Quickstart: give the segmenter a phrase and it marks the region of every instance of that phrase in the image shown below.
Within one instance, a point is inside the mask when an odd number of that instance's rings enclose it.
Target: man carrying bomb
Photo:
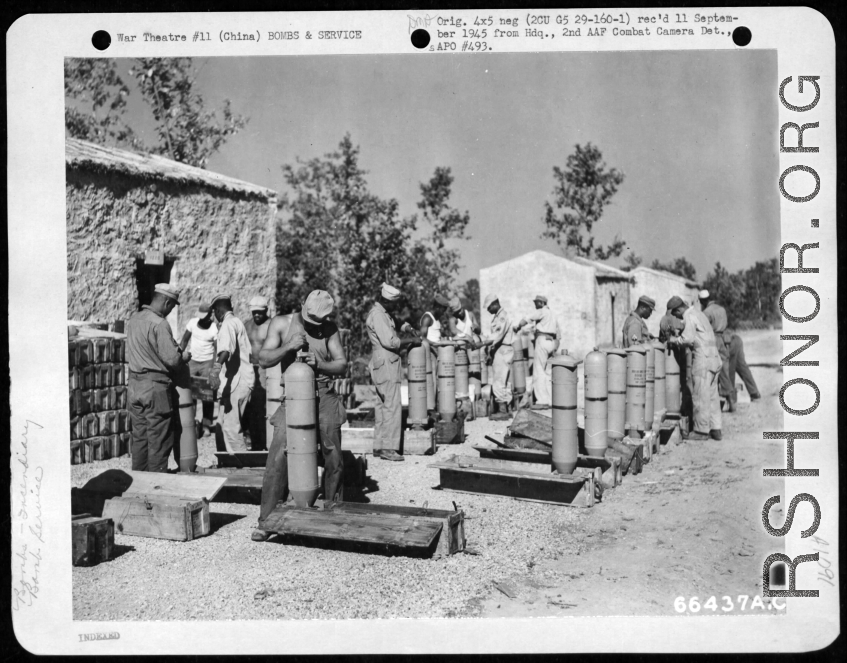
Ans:
[[[173,337],[171,328],[166,318],[179,303],[179,292],[169,284],[155,284],[151,303],[132,315],[126,325],[127,341],[126,351],[129,371],[128,390],[128,409],[132,424],[131,439],[132,471],[167,472],[169,456],[174,447],[176,434],[180,429],[174,379],[188,375],[188,363],[191,357],[190,353],[182,354]]]
[[[259,353],[259,363],[264,369],[280,364],[284,384],[284,372],[297,358],[298,352],[303,351],[305,360],[314,369],[317,389],[317,423],[318,441],[324,460],[324,502],[343,501],[343,460],[341,448],[341,427],[346,420],[346,408],[334,388],[333,380],[346,374],[347,363],[337,325],[329,319],[334,311],[334,302],[329,293],[317,289],[308,295],[299,313],[275,316],[270,323],[267,336]],[[268,517],[281,499],[286,499],[288,490],[288,469],[285,395],[282,402],[270,419],[275,431],[268,455],[263,482],[259,521]],[[253,541],[266,541],[272,534],[256,528],[251,537]]]

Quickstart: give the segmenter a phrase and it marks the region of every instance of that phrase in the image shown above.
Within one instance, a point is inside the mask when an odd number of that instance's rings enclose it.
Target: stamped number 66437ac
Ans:
[[[725,595],[720,598],[721,605],[719,606],[717,597],[711,596],[702,605],[697,596],[687,599],[681,595],[674,600],[674,608],[677,613],[698,613],[706,610],[714,612],[731,612],[737,608],[741,611],[748,609],[775,610],[785,610],[785,603],[775,598],[765,603],[759,595],[753,596],[750,602],[750,595],[738,595],[735,603],[732,597]]]

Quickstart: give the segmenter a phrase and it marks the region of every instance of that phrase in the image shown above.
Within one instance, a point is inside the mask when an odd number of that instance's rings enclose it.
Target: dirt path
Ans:
[[[782,419],[776,395],[782,374],[774,370],[753,369],[764,398],[756,403],[740,403],[738,413],[724,415],[723,441],[686,442],[655,456],[640,475],[625,477],[623,484],[605,495],[602,503],[591,509],[581,510],[574,526],[578,554],[558,558],[542,551],[531,569],[510,579],[505,593],[495,588],[481,603],[481,616],[608,615],[675,615],[674,598],[697,596],[701,604],[715,595],[718,615],[726,604],[721,597],[732,596],[735,613],[741,610],[739,595],[751,596],[744,610],[750,614],[753,595],[761,595],[761,566],[765,557],[776,550],[773,539],[763,531],[760,519],[762,504],[771,495],[783,493],[780,480],[762,478],[762,467],[779,467],[784,461],[781,447],[762,441],[761,430],[782,428]]]

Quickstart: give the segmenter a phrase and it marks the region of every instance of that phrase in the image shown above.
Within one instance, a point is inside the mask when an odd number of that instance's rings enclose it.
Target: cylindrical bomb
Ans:
[[[436,408],[436,388],[435,377],[433,369],[433,360],[431,347],[427,341],[423,339],[421,346],[425,350],[426,362],[426,377],[427,411],[434,411]]]
[[[681,410],[681,396],[680,367],[674,349],[669,345],[665,352],[665,402],[667,410],[669,414],[679,414]]]
[[[480,397],[482,383],[481,382],[481,352],[479,348],[469,348],[468,352],[469,364],[469,384],[473,389],[474,394],[473,399],[477,401]],[[474,342],[478,342],[478,337],[474,336]]]
[[[525,356],[528,362],[528,366],[532,366],[532,363],[534,359],[534,341],[533,337],[529,334],[523,334],[524,340]]]
[[[270,421],[271,417],[281,405],[283,392],[282,381],[282,374],[280,364],[275,365],[266,369],[266,440],[269,447],[274,435],[274,428]]]
[[[578,456],[577,392],[578,376],[577,372],[578,364],[575,359],[567,355],[555,357],[552,361],[552,466],[561,474],[572,474],[577,464]]]
[[[458,399],[465,399],[469,398],[469,361],[468,354],[464,346],[458,346],[455,350],[455,397]]]
[[[517,335],[512,343],[513,351],[513,356],[511,369],[513,393],[518,396],[526,393],[526,362],[523,352],[523,343],[519,334]]]
[[[643,345],[645,349],[646,370],[645,377],[645,404],[644,427],[644,431],[651,431],[653,426],[654,412],[654,383],[655,353],[652,342],[648,340]]]
[[[314,370],[307,364],[296,360],[284,372],[287,440],[288,450],[288,471],[289,489],[297,507],[311,507],[315,502],[319,489],[317,462],[317,417]]]
[[[607,352],[608,399],[607,404],[608,416],[607,420],[608,434],[608,445],[612,446],[616,441],[622,440],[626,433],[625,429],[626,417],[626,402],[627,368],[626,351],[614,347]]]
[[[196,410],[195,409],[195,402],[190,387],[176,386],[179,402],[179,416],[181,427],[181,432],[179,438],[179,471],[184,472],[192,472],[196,471],[198,452],[195,423]]]
[[[654,412],[659,413],[666,409],[665,362],[665,345],[658,341],[653,342],[654,362]]]
[[[644,430],[644,410],[646,383],[646,354],[645,347],[641,344],[636,344],[626,349],[627,355],[626,421],[630,426],[632,430]]]
[[[408,389],[409,407],[407,423],[411,425],[424,426],[427,422],[427,389],[426,356],[427,350],[422,345],[408,350]]]
[[[585,447],[588,455],[592,457],[604,458],[608,447],[607,430],[608,410],[607,395],[608,391],[607,362],[606,355],[595,347],[593,352],[589,353],[584,360],[584,366],[585,382],[584,387]]]
[[[450,422],[455,419],[457,409],[455,391],[455,348],[451,345],[438,347],[437,371],[438,375],[438,390],[437,394],[438,412],[442,421]]]

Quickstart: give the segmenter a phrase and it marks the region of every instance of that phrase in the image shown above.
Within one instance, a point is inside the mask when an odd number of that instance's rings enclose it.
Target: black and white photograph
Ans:
[[[828,475],[820,499],[796,489],[794,467],[820,467],[810,421],[834,425],[836,385],[821,383],[823,358],[820,311],[833,320],[837,291],[812,277],[835,274],[835,243],[819,251],[817,229],[835,230],[817,191],[834,200],[834,172],[813,163],[828,114],[797,111],[834,92],[834,80],[783,72],[779,48],[739,48],[739,18],[699,13],[691,31],[715,30],[722,47],[664,48],[657,34],[680,26],[679,14],[643,10],[647,19],[610,13],[604,30],[630,40],[649,23],[652,48],[572,46],[599,26],[576,9],[516,17],[501,9],[391,16],[412,42],[405,52],[317,52],[245,55],[248,31],[232,31],[241,53],[196,45],[225,33],[188,32],[191,49],[125,46],[148,32],[129,22],[102,54],[62,48],[62,71],[48,171],[57,202],[60,183],[64,215],[50,214],[50,264],[66,263],[64,309],[50,312],[49,379],[61,423],[25,416],[23,445],[11,462],[21,476],[16,516],[26,527],[13,610],[39,605],[42,512],[65,523],[58,556],[67,592],[62,613],[84,640],[119,640],[126,623],[160,629],[174,639],[181,623],[216,625],[359,626],[369,639],[348,647],[330,638],[319,652],[436,652],[440,623],[451,638],[524,625],[534,633],[556,624],[550,647],[516,644],[514,651],[560,651],[571,623],[585,644],[612,629],[605,651],[625,652],[633,618],[675,618],[638,635],[638,651],[665,651],[661,634],[687,618],[788,619],[801,590],[837,591],[837,510],[828,510],[838,479]],[[257,21],[259,41],[305,40],[306,28],[288,16],[277,32]],[[49,428],[50,508],[40,500],[46,471],[27,455]],[[355,40],[356,25],[326,21],[326,40]],[[735,643],[689,643],[688,651],[733,651]],[[306,653],[309,646],[296,644],[254,653]],[[790,226],[785,206],[811,200]],[[489,651],[488,645],[462,641],[453,651]],[[565,618],[605,618],[595,630]],[[522,52],[499,48],[514,31]],[[404,631],[393,647],[392,624]]]

